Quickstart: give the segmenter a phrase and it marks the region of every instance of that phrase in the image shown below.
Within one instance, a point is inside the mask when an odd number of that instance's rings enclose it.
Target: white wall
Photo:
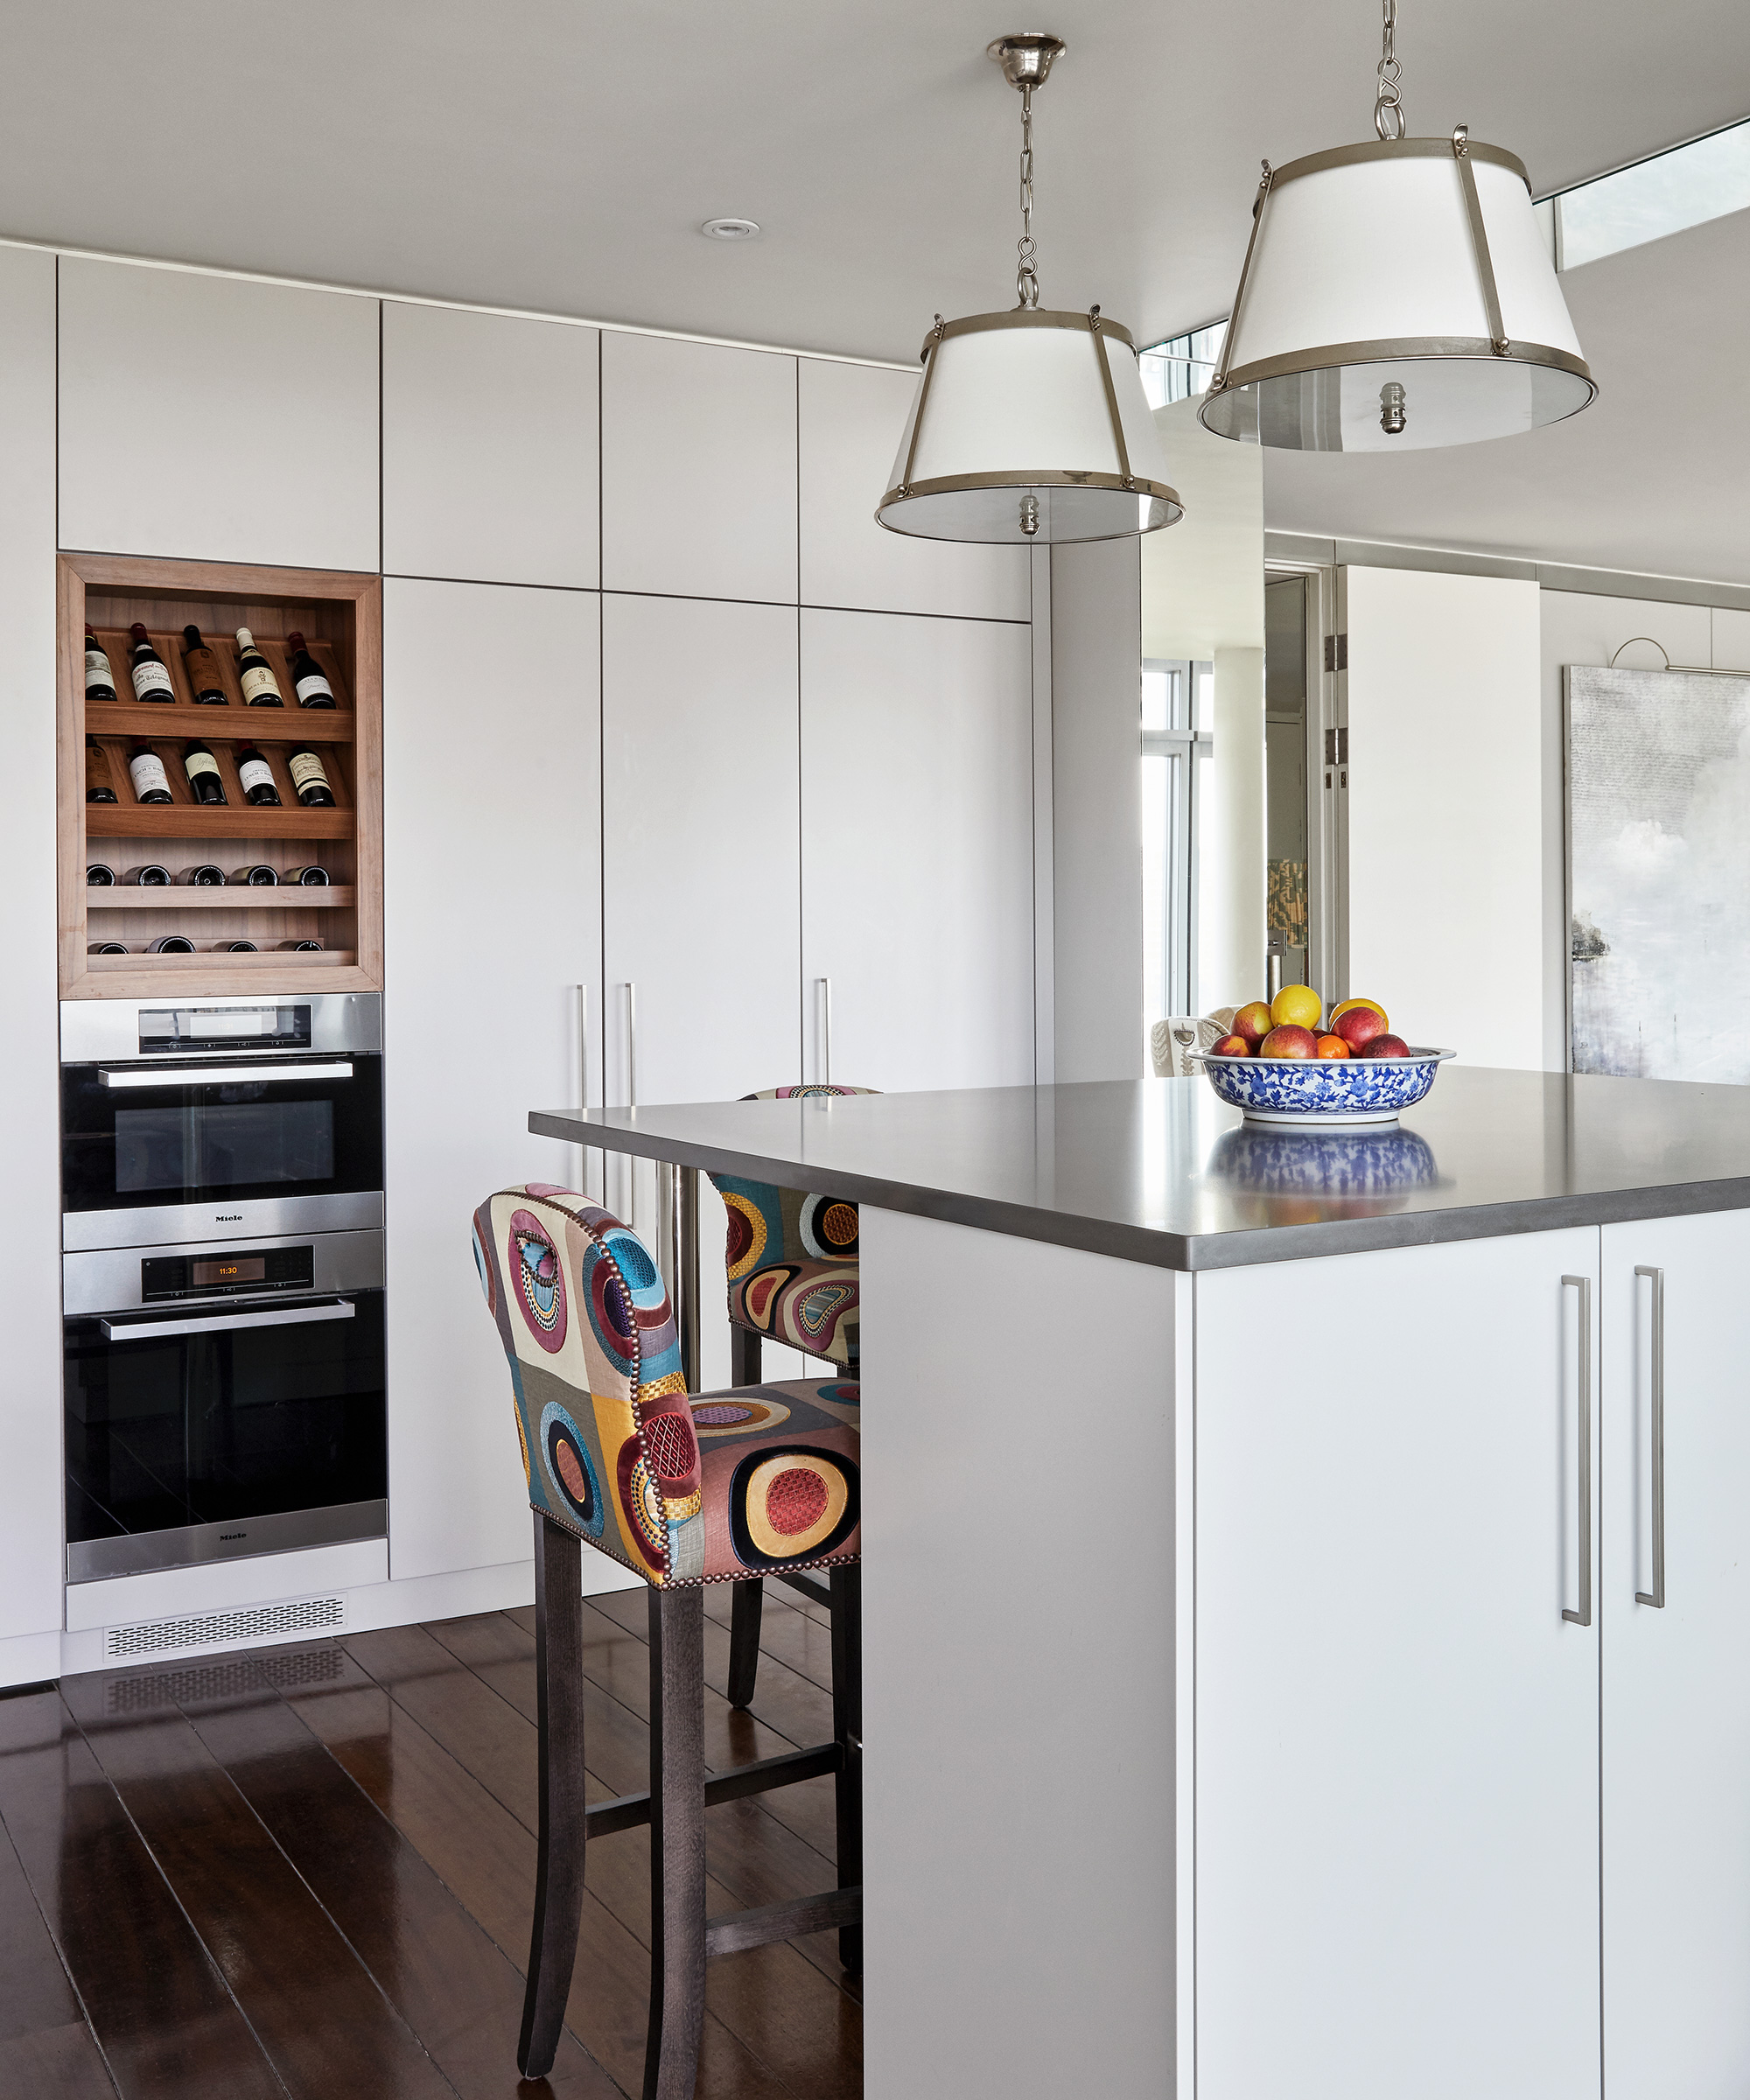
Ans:
[[[1535,1069],[1544,1060],[1544,962],[1538,900],[1544,874],[1538,587],[1533,583],[1416,570],[1352,567],[1348,570],[1350,981],[1353,994],[1379,998],[1407,1041],[1452,1047],[1471,1064]]]
[[[1266,831],[1264,649],[1258,647],[1217,647],[1214,653],[1214,696],[1211,750],[1197,759],[1197,931],[1195,1010],[1200,1014],[1265,996]],[[1262,561],[1256,565],[1262,598]]]

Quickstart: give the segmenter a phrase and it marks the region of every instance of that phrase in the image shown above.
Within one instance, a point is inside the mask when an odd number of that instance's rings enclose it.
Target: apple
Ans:
[[[1350,1045],[1341,1035],[1334,1032],[1323,1034],[1317,1038],[1314,1053],[1315,1057],[1323,1060],[1348,1059],[1352,1054]]]
[[[1309,1059],[1316,1055],[1316,1039],[1309,1029],[1292,1023],[1273,1028],[1264,1039],[1260,1047],[1259,1055],[1267,1058]]]
[[[1270,1032],[1273,1025],[1270,1005],[1263,1002],[1254,1002],[1239,1008],[1233,1017],[1233,1032],[1241,1036],[1253,1050]]]
[[[1332,1023],[1332,1032],[1343,1040],[1352,1051],[1360,1051],[1366,1044],[1389,1032],[1386,1019],[1374,1006],[1365,1003],[1356,1003],[1338,1015]]]
[[[1233,1032],[1222,1038],[1214,1045],[1210,1054],[1226,1057],[1244,1057],[1251,1054],[1252,1046],[1244,1036]]]
[[[1386,1033],[1376,1036],[1361,1049],[1359,1054],[1369,1058],[1401,1058],[1409,1055],[1409,1048],[1403,1039],[1394,1034]]]

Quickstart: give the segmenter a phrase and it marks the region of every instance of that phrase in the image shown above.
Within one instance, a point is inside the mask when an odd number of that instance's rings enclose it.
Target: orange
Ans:
[[[1379,1015],[1383,1029],[1390,1029],[1390,1020],[1386,1011],[1378,1002],[1366,998],[1353,998],[1345,1001],[1334,1007],[1329,1018],[1333,1024],[1345,1012],[1359,1007],[1368,1007]]]
[[[1304,984],[1283,986],[1270,1004],[1270,1018],[1276,1026],[1294,1026],[1316,1030],[1323,1010],[1323,1002],[1318,993]]]

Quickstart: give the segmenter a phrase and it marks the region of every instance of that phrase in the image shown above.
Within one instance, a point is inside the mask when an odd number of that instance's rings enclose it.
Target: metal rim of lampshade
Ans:
[[[1549,253],[1535,221],[1527,171],[1512,153],[1470,139],[1462,125],[1447,139],[1388,138],[1317,152],[1273,170],[1266,161],[1222,358],[1198,416],[1216,436],[1285,449],[1319,451],[1413,450],[1508,435],[1567,418],[1590,404],[1599,390],[1579,349]],[[1437,318],[1445,325],[1385,332],[1354,331],[1300,347],[1294,331],[1330,337],[1322,317],[1357,306],[1375,323],[1395,304],[1421,324]],[[1413,259],[1379,214],[1395,209],[1402,227],[1415,222],[1420,254]],[[1443,159],[1453,169],[1451,189],[1421,180],[1414,164]],[[1284,192],[1292,193],[1289,231],[1270,241]],[[1530,325],[1533,336],[1509,333],[1513,322]],[[1488,170],[1487,206],[1476,174]]]
[[[921,537],[984,543],[1068,543],[1134,536],[1175,523],[1185,514],[1179,494],[1161,476],[1164,461],[1128,330],[1101,314],[1020,307],[935,323],[921,348],[922,374],[894,465],[892,481],[878,507],[875,520],[888,529]],[[1017,329],[1078,335],[1090,346],[1092,358],[1061,357],[1060,346],[1040,337],[1035,346],[1056,368],[1028,374],[1028,351],[1011,344],[1008,372],[995,387],[979,382],[970,365],[955,375],[949,344]],[[994,442],[1012,458],[1017,434],[1034,458],[1058,458],[1060,465],[1022,468],[1002,466],[981,446]]]

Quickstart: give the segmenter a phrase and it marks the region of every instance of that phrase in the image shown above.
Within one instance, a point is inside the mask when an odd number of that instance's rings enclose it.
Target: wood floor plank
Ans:
[[[64,1679],[63,1695],[94,1754],[245,2013],[292,2100],[332,2100],[336,2092],[368,2091],[381,2100],[455,2100],[451,2087],[178,1710],[116,1717],[107,1710],[102,1675]]]
[[[56,1691],[0,1700],[0,1813],[39,1908],[55,1937],[123,2100],[285,2100],[284,2088]]]
[[[76,2022],[0,2040],[0,2095],[18,2100],[116,2100],[116,2093],[88,2025],[81,2019]]]
[[[8,1832],[0,1827],[0,2043],[12,2042],[32,2034],[84,2024],[84,2014]]]
[[[347,1940],[374,1980],[463,2100],[513,2100],[519,2085],[514,2059],[523,1992],[522,1975],[272,1687],[276,1654],[257,1658],[262,1678],[252,1686],[215,1697],[184,1698],[178,1702],[197,1733]],[[573,2038],[565,2034],[547,2082],[552,2093],[578,2100],[612,2100],[620,2089]]]

